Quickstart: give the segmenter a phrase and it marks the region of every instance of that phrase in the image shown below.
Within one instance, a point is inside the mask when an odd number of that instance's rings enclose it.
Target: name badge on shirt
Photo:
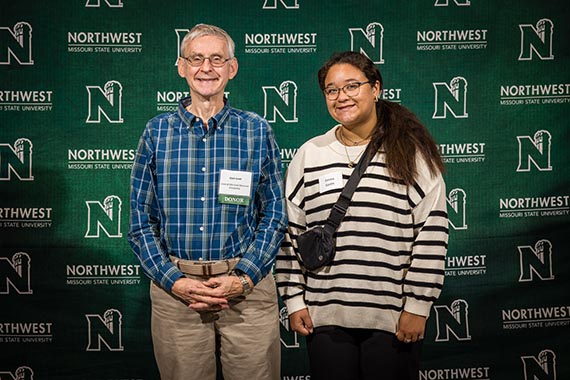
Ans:
[[[343,183],[342,172],[336,172],[328,174],[319,177],[319,188],[320,194],[334,189],[343,188],[344,184]]]
[[[234,204],[247,206],[250,202],[250,197],[252,186],[252,172],[242,171],[235,171],[222,169],[220,172],[220,181],[218,197],[219,202],[223,204]]]

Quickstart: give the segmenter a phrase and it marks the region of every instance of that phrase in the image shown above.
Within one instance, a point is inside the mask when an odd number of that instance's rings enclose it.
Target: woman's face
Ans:
[[[367,82],[359,86],[354,92],[357,94],[349,95],[343,90],[338,91],[338,98],[332,99],[325,95],[326,104],[330,115],[337,121],[349,129],[372,123],[374,126],[376,122],[375,98],[378,96],[380,89],[379,83],[370,83],[362,71],[353,65],[346,63],[340,63],[332,66],[329,70],[325,78],[325,92],[331,88],[340,89],[349,84],[355,84]]]

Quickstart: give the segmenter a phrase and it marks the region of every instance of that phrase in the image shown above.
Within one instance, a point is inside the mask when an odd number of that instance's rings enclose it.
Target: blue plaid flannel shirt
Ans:
[[[200,119],[184,108],[192,101],[187,98],[180,101],[177,112],[161,114],[149,121],[139,142],[131,174],[131,185],[129,242],[146,275],[164,288],[170,291],[174,282],[183,275],[169,259],[169,255],[191,260],[216,260],[241,257],[236,268],[248,274],[255,284],[270,272],[283,237],[287,222],[280,152],[270,125],[259,115],[230,107],[228,100],[220,112],[211,119],[207,129]],[[251,199],[249,206],[218,203],[220,173],[222,169],[253,172]]]

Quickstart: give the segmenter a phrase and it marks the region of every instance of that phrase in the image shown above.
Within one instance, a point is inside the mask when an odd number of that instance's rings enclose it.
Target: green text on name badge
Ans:
[[[249,197],[245,196],[228,195],[220,194],[219,195],[219,202],[223,204],[231,204],[242,205],[246,206],[249,205]]]

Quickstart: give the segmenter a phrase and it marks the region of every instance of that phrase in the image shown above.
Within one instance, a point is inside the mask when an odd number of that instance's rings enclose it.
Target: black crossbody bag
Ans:
[[[350,203],[351,199],[363,173],[374,155],[369,152],[373,144],[370,142],[351,175],[340,195],[337,201],[333,206],[324,226],[316,226],[304,232],[297,237],[297,242],[298,250],[305,268],[309,270],[315,270],[330,264],[334,258],[335,254],[335,240],[334,235],[346,213]]]

